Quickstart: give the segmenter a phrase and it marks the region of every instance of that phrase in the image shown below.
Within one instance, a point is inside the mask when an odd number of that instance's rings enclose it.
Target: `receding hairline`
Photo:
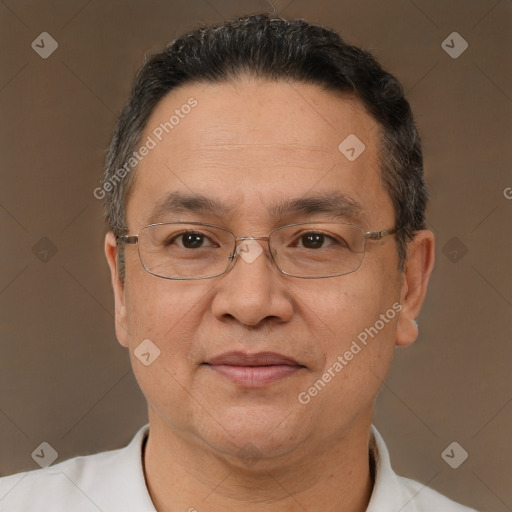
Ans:
[[[380,154],[383,141],[383,127],[379,121],[368,109],[364,101],[356,92],[349,89],[343,90],[328,86],[324,83],[308,80],[302,80],[286,77],[271,77],[255,73],[249,69],[241,69],[223,78],[213,80],[201,78],[188,80],[174,87],[165,93],[153,106],[152,110],[147,116],[146,122],[134,146],[136,148],[140,146],[141,142],[147,134],[148,125],[158,107],[168,98],[193,86],[206,88],[211,85],[229,85],[236,86],[248,80],[257,83],[270,84],[275,83],[314,86],[320,90],[331,93],[333,100],[340,100],[347,101],[360,108],[377,125],[377,131],[374,135],[377,154],[379,175],[381,178],[384,163]],[[122,200],[126,209],[138,176],[139,163],[132,170],[125,184]]]

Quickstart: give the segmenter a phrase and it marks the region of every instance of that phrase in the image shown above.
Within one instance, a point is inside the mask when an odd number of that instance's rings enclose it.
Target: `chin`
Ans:
[[[220,454],[238,459],[242,465],[251,466],[257,460],[263,460],[287,455],[295,450],[308,436],[307,430],[309,422],[298,416],[296,412],[276,407],[261,407],[253,408],[247,407],[228,407],[224,415],[216,414],[216,421],[211,418],[206,424],[203,418],[197,432],[204,442]]]

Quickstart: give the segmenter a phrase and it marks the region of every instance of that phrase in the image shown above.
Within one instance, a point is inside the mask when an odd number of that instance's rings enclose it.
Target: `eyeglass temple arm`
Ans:
[[[400,229],[398,228],[394,228],[389,230],[384,230],[373,232],[368,232],[364,233],[365,238],[368,238],[374,240],[379,240],[389,235],[391,235],[395,233]]]
[[[121,243],[130,244],[137,244],[138,242],[138,235],[121,235],[116,238],[117,242]]]

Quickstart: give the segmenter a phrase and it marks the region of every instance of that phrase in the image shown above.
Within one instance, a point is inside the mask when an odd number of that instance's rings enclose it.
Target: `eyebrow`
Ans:
[[[357,223],[365,220],[364,212],[361,206],[358,202],[346,195],[335,192],[284,200],[271,207],[271,212],[278,217],[283,217],[298,213],[310,215],[315,214],[325,214],[337,219],[345,221],[349,220]]]
[[[269,213],[276,218],[282,218],[298,214],[312,215],[324,214],[339,220],[361,223],[366,218],[360,204],[349,196],[335,192],[297,198],[284,199],[268,207]],[[150,214],[148,221],[151,224],[159,222],[165,215],[185,213],[209,214],[220,217],[232,214],[232,209],[218,201],[200,194],[193,194],[185,195],[179,192],[173,192],[155,205]]]
[[[215,200],[199,194],[193,194],[187,195],[177,192],[173,192],[157,203],[152,210],[148,219],[150,224],[158,222],[164,215],[184,213],[208,213],[218,215],[228,214],[230,210],[223,204]]]

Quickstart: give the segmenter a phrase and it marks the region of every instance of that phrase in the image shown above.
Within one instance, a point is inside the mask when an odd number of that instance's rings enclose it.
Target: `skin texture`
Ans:
[[[146,481],[157,511],[182,511],[194,507],[199,511],[281,511],[315,510],[353,512],[366,510],[373,484],[368,457],[369,430],[376,396],[391,364],[394,347],[410,345],[418,336],[414,319],[418,316],[434,261],[434,235],[422,230],[409,245],[405,274],[399,271],[394,236],[368,242],[363,263],[356,272],[335,278],[306,280],[283,275],[271,263],[266,242],[261,242],[264,253],[250,264],[239,257],[228,273],[215,278],[196,281],[162,280],[144,271],[134,245],[126,246],[126,278],[124,284],[118,279],[115,238],[108,232],[105,244],[115,296],[116,328],[119,342],[129,349],[134,372],[148,403],[150,433],[144,456]],[[317,86],[282,82],[265,82],[246,77],[233,83],[187,85],[168,94],[157,106],[150,119],[142,140],[193,96],[199,104],[140,162],[127,205],[127,227],[132,235],[149,223],[153,206],[171,192],[204,195],[225,205],[225,212],[168,212],[153,221],[201,221],[229,227],[237,236],[266,236],[279,225],[310,220],[335,220],[327,214],[275,214],[270,207],[284,200],[338,192],[361,204],[360,227],[371,232],[394,227],[393,205],[380,179],[376,145],[380,129],[356,99],[323,90]],[[305,367],[260,389],[249,389],[238,385],[202,363],[226,351],[256,352],[274,351],[294,359]],[[306,406],[297,400],[298,393],[308,390],[351,344],[360,332],[371,326],[397,301],[403,306],[400,315],[392,319]],[[352,163],[339,152],[338,144],[352,133],[365,143],[366,150]],[[144,366],[132,353],[148,337],[162,352],[150,366]],[[257,455],[254,464],[247,464],[238,452],[249,449]]]

